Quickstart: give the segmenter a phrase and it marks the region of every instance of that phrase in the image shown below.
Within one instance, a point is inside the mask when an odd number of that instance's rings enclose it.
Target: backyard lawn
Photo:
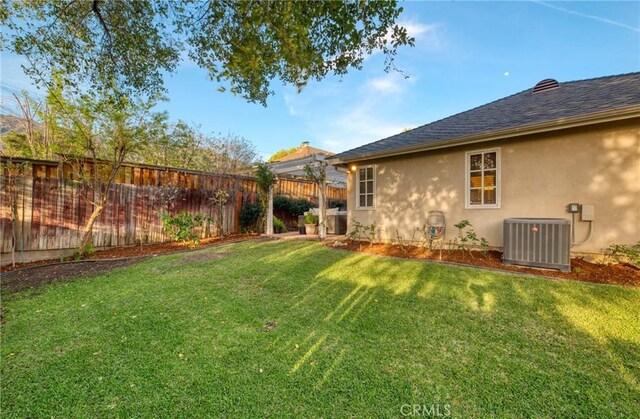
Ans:
[[[1,408],[3,417],[81,417],[298,416],[401,416],[410,412],[450,414],[456,417],[514,416],[559,417],[640,417],[640,289],[527,277],[422,262],[385,258],[327,248],[317,242],[243,242],[184,254],[157,257],[95,277],[48,285],[34,290],[3,295]]]

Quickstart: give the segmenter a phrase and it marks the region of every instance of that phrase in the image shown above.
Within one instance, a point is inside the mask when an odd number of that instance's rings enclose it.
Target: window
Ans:
[[[491,149],[489,150],[466,152],[466,208],[500,208],[500,149]]]
[[[375,175],[374,166],[365,166],[358,168],[356,181],[357,189],[356,193],[357,199],[357,209],[375,209]]]

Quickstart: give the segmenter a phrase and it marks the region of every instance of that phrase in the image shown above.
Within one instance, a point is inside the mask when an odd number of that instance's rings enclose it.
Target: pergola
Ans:
[[[327,164],[325,154],[314,154],[298,159],[272,163],[268,164],[269,169],[278,177],[278,175],[285,175],[303,177],[307,177],[305,170],[305,166],[310,166],[312,170],[324,173],[318,185],[319,225],[318,232],[320,238],[326,238],[326,207],[325,202],[326,190],[327,184],[346,184],[342,179],[346,170],[341,168],[336,168]],[[269,190],[267,209],[267,217],[266,234],[273,234],[273,185]]]

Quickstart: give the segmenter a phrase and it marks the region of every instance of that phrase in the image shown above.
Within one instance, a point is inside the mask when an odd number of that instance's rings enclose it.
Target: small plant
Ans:
[[[90,256],[94,254],[95,253],[95,249],[92,243],[88,241],[83,247],[79,248],[75,251],[73,256],[75,260],[80,260]]]
[[[373,245],[376,240],[377,226],[375,222],[373,223],[365,226],[365,230],[367,234],[367,238],[369,242],[370,247]]]
[[[274,216],[273,219],[273,224],[274,232],[278,233],[282,233],[287,231],[285,223],[280,219]]]
[[[488,254],[488,252],[490,245],[488,240],[483,237],[481,237],[480,240],[480,244],[482,251],[484,257],[486,258]]]
[[[396,231],[395,240],[401,252],[404,256],[408,255],[410,245],[414,242],[415,238],[416,231],[414,231],[411,240],[408,241],[404,239],[402,235],[401,236],[399,232],[396,228]]]
[[[173,216],[166,213],[162,213],[162,220],[164,229],[173,240],[185,242],[192,241],[197,245],[199,242],[198,235],[194,233],[194,229],[203,225],[204,221],[212,221],[210,217],[207,217],[200,213],[193,215],[189,214],[184,211],[180,211],[179,213]]]
[[[458,237],[453,240],[449,245],[450,247],[455,247],[463,252],[467,252],[473,258],[473,254],[470,249],[479,247],[482,248],[483,255],[486,257],[489,243],[484,237],[478,237],[471,223],[465,219],[454,225],[458,230]]]
[[[358,221],[359,220],[353,219],[352,222],[352,228],[348,233],[350,240],[355,241],[359,241],[361,238],[363,234],[363,224]]]
[[[366,225],[354,219],[352,221],[352,228],[348,234],[349,238],[353,241],[362,241],[362,239],[366,239],[371,247],[376,241],[376,236],[379,229],[375,222],[370,224]]]
[[[316,215],[310,212],[309,211],[306,215],[305,213],[304,220],[305,224],[316,225],[317,225],[319,221],[319,217]]]
[[[604,253],[607,258],[612,260],[616,263],[626,263],[631,265],[637,268],[640,268],[640,241],[634,245],[612,244],[606,249]]]
[[[428,230],[428,226],[424,223],[422,227],[416,227],[416,232],[418,233],[419,237],[417,242],[418,246],[423,247],[430,247],[430,236]]]

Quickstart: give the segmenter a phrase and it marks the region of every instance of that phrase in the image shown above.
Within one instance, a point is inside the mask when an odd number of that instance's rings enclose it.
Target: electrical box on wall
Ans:
[[[581,221],[594,221],[595,213],[595,209],[594,205],[590,205],[585,204],[581,205]]]
[[[567,212],[572,213],[577,213],[581,210],[579,210],[580,204],[576,203],[571,203],[567,205]]]

